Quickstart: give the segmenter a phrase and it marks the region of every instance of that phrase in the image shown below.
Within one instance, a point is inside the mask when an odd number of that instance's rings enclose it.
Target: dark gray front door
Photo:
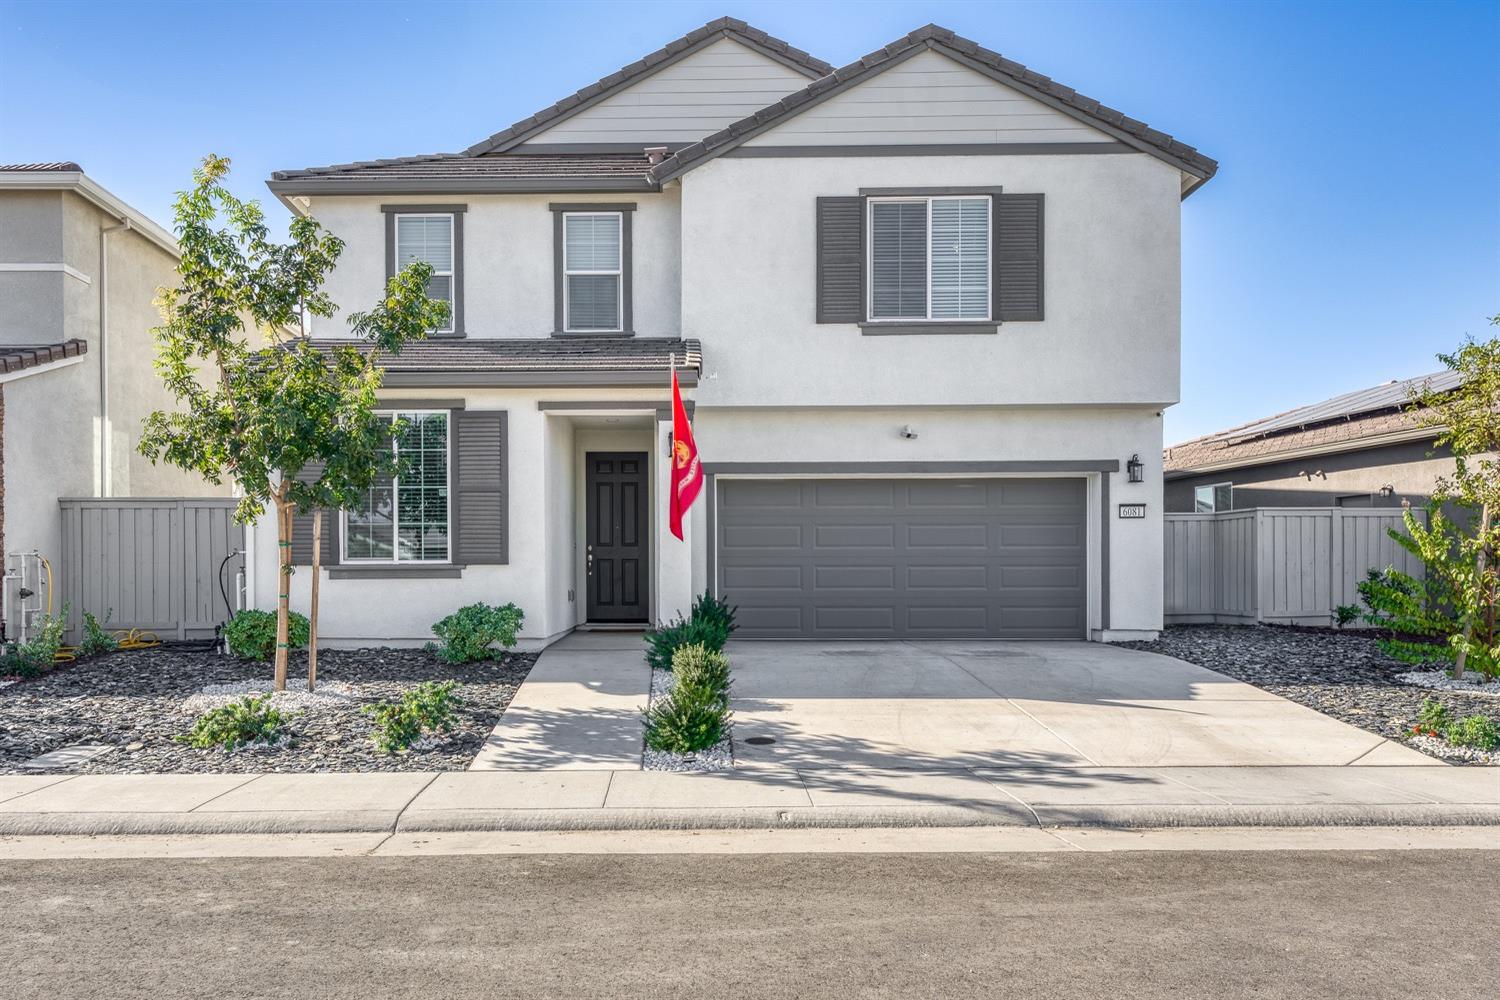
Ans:
[[[1021,638],[1080,638],[1086,634],[1086,499],[1083,479],[995,479],[904,479],[720,480],[716,516],[718,591],[739,607],[740,636],[748,637],[877,638],[1010,637]]]
[[[647,455],[643,453],[592,453],[586,453],[586,615],[589,622],[644,622],[647,618],[648,581],[647,526]]]

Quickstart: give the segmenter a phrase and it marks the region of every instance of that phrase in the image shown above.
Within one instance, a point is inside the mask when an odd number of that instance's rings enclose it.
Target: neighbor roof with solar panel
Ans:
[[[1218,469],[1237,462],[1252,464],[1284,453],[1310,447],[1353,450],[1371,439],[1422,432],[1423,428],[1411,406],[1413,394],[1428,390],[1442,393],[1460,385],[1459,373],[1444,371],[1357,390],[1172,446],[1163,451],[1166,471],[1179,473],[1212,467]]]

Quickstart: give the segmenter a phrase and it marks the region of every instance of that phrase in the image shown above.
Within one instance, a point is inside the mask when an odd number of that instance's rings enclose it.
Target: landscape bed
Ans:
[[[236,692],[202,696],[205,687],[270,684],[271,665],[208,651],[167,648],[118,652],[62,666],[44,675],[0,688],[0,773],[44,773],[21,765],[43,753],[79,744],[110,746],[109,751],[65,770],[69,773],[159,773],[461,770],[467,768],[529,672],[537,653],[506,652],[493,660],[460,665],[444,664],[431,653],[417,648],[324,649],[319,652],[317,696],[305,698],[306,654],[293,654],[285,702],[276,706],[291,716],[284,739],[273,745],[252,745],[233,750],[193,748],[173,738],[189,731],[202,709],[240,697]],[[451,733],[427,736],[404,753],[382,754],[371,740],[376,726],[364,706],[399,698],[425,681],[456,681],[459,704]]]
[[[1457,748],[1430,738],[1411,738],[1424,699],[1437,698],[1453,716],[1483,715],[1500,725],[1500,684],[1493,685],[1495,694],[1431,690],[1402,682],[1400,675],[1419,669],[1386,656],[1370,634],[1341,634],[1329,629],[1302,629],[1272,626],[1184,625],[1166,628],[1155,642],[1122,642],[1122,646],[1176,657],[1264,689],[1339,720],[1399,742],[1454,764],[1494,764],[1500,756]]]

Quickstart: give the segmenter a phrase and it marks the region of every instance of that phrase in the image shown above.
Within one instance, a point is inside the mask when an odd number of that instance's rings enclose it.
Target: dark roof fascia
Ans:
[[[663,381],[669,374],[667,370],[494,371],[446,369],[385,371],[381,385],[387,388],[459,388],[514,387],[539,388],[582,386],[601,387],[632,387],[643,386],[662,387]],[[678,372],[679,383],[687,388],[698,384],[698,375],[695,369],[679,367]]]
[[[1199,179],[1197,183],[1188,188],[1183,197],[1214,175],[1219,164],[1169,136],[1152,129],[1002,57],[944,29],[930,25],[852,63],[715,134],[670,155],[650,173],[658,181],[670,180],[732,149],[804,111],[891,68],[923,51],[933,50],[1080,121],[1140,151],[1157,158]],[[1133,122],[1154,138],[1144,138],[1121,126]],[[1046,83],[1072,98],[1067,100],[1039,88]]]
[[[724,38],[730,38],[815,80],[834,71],[832,66],[739,20],[726,17],[712,21],[545,109],[469,147],[463,155],[475,156],[505,151],[544,131]]]
[[[400,195],[425,193],[494,194],[611,193],[650,193],[660,191],[660,185],[643,174],[636,177],[602,178],[506,178],[488,177],[466,178],[351,178],[347,176],[307,177],[267,181],[268,188],[279,197],[286,195]]]

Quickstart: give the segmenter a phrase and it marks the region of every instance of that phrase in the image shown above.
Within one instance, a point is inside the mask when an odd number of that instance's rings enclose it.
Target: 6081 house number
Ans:
[[[1118,517],[1121,519],[1144,519],[1146,516],[1147,505],[1144,503],[1122,503],[1118,505]]]

